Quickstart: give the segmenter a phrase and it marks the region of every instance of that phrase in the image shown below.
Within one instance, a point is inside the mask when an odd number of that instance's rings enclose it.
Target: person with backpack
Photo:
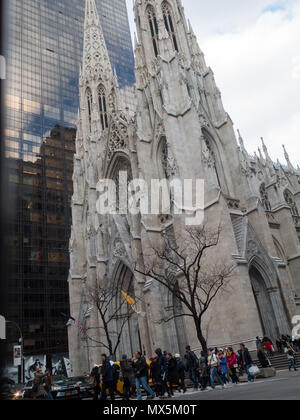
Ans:
[[[209,378],[209,372],[207,364],[207,358],[204,352],[202,350],[201,355],[199,361],[199,373],[201,388],[202,391],[205,391],[207,387],[207,385]]]
[[[175,354],[176,363],[177,363],[178,382],[179,388],[179,392],[183,391],[184,394],[186,392],[185,379],[185,367],[182,359],[179,354]]]
[[[100,389],[100,373],[99,368],[97,364],[95,364],[94,367],[91,372],[90,376],[94,393],[93,400],[97,400],[99,399]]]
[[[226,388],[226,386],[222,380],[219,374],[219,372],[220,364],[219,359],[212,349],[208,349],[208,359],[207,363],[210,370],[210,383],[211,389],[215,389],[215,380],[216,378],[222,387],[222,388]]]
[[[187,370],[189,375],[189,379],[193,382],[194,386],[194,391],[198,391],[199,387],[198,377],[199,363],[198,359],[194,352],[192,351],[190,346],[186,346],[186,352]]]

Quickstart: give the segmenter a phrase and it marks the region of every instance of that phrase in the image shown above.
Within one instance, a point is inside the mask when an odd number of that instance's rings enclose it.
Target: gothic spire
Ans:
[[[290,172],[294,172],[294,168],[292,164],[291,163],[289,155],[285,147],[285,145],[283,145],[285,160],[286,158],[287,165]]]
[[[97,67],[100,76],[104,79],[111,79],[113,75],[110,61],[107,49],[96,6],[95,0],[86,0],[85,20],[84,29],[84,42],[83,63],[83,67],[82,71],[84,76],[89,75],[91,71],[95,70]]]

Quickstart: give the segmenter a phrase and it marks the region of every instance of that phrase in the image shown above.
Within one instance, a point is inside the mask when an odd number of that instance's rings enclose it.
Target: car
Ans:
[[[80,399],[80,388],[76,381],[71,379],[64,376],[54,376],[52,379],[52,386],[51,391],[53,398],[57,400],[62,399]],[[33,379],[25,384],[23,395],[23,399],[33,399],[33,394],[32,390],[33,386]]]

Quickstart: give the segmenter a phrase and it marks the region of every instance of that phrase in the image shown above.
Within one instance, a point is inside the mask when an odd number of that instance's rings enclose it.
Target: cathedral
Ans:
[[[172,231],[176,242],[180,241],[182,225],[177,216],[170,214],[139,214],[135,215],[99,214],[96,206],[99,194],[96,187],[102,179],[118,180],[120,171],[126,171],[130,179],[144,179],[149,185],[152,179],[203,179],[205,187],[204,201],[205,223],[211,226],[222,224],[220,243],[211,258],[211,263],[220,258],[236,263],[236,268],[232,275],[230,293],[218,295],[205,317],[207,345],[214,346],[237,345],[244,341],[250,349],[255,349],[255,336],[266,334],[274,339],[282,333],[291,334],[293,317],[300,312],[300,168],[294,168],[286,151],[286,165],[273,161],[262,138],[262,148],[252,156],[247,151],[241,134],[235,132],[231,118],[225,111],[212,69],[208,67],[190,23],[186,19],[182,0],[133,0],[136,27],[135,48],[135,109],[130,109],[122,97],[115,72],[111,65],[94,0],[86,0],[83,61],[79,84],[80,96],[74,164],[69,283],[71,316],[77,321],[68,323],[69,349],[73,375],[81,374],[100,362],[101,353],[105,352],[102,321],[96,306],[89,298],[89,288],[107,284],[112,286],[117,292],[111,302],[111,312],[118,306],[124,292],[136,303],[137,309],[124,326],[121,316],[114,316],[111,328],[114,334],[123,329],[116,357],[126,354],[131,358],[140,348],[148,358],[157,347],[176,353],[184,353],[187,343],[196,351],[200,349],[193,323],[189,317],[170,317],[173,312],[183,310],[160,284],[136,272],[135,266],[144,267],[149,244],[159,243],[163,232]],[[169,322],[158,322],[168,317]]]

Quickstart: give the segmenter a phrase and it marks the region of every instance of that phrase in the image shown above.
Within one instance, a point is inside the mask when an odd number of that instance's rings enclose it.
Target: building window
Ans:
[[[296,217],[299,217],[299,212],[293,195],[289,190],[285,190],[284,193],[284,197],[286,202],[291,209],[292,215]]]
[[[88,88],[86,93],[87,101],[88,113],[89,125],[89,129],[91,132],[91,124],[92,108],[92,93],[90,89]]]
[[[154,51],[156,58],[158,55],[158,25],[156,17],[154,10],[152,6],[149,6],[147,10],[149,23],[151,35]]]
[[[170,8],[167,2],[165,2],[162,7],[164,21],[167,32],[168,30],[169,35],[172,40],[174,49],[178,52],[178,45],[176,37],[175,29],[174,28],[172,16]]]
[[[106,101],[105,90],[103,86],[99,86],[98,89],[98,100],[99,106],[100,118],[103,131],[104,130],[107,128],[108,128],[108,121],[107,106]]]

